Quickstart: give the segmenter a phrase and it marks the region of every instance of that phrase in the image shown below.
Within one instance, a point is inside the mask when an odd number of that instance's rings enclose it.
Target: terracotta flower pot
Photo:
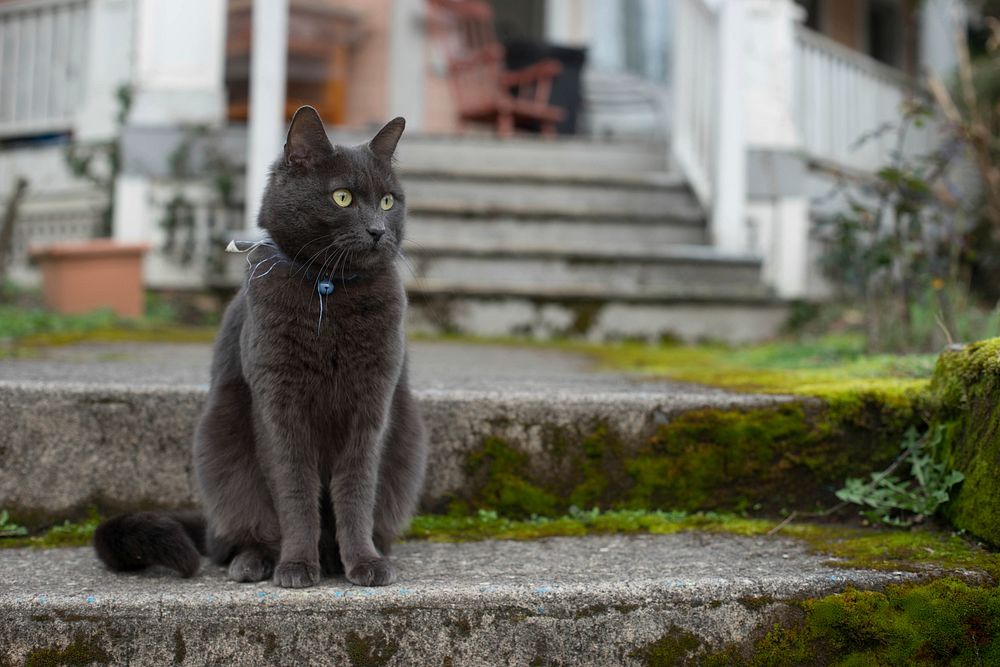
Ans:
[[[63,243],[31,249],[30,254],[41,270],[44,301],[49,308],[61,313],[81,313],[108,307],[121,316],[138,317],[144,313],[144,299],[142,261],[145,253],[149,248],[148,244],[115,242],[109,239],[97,239],[85,242]]]

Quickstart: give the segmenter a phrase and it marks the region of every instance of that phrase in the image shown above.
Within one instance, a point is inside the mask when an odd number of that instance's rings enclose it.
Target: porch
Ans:
[[[900,105],[912,92],[909,76],[803,26],[804,12],[791,0],[676,0],[672,3],[670,105],[656,108],[656,133],[636,136],[498,140],[486,133],[452,137],[409,130],[401,145],[400,165],[410,198],[409,286],[418,327],[485,334],[718,337],[740,340],[764,337],[780,326],[790,300],[823,298],[825,288],[815,268],[816,246],[809,235],[816,197],[827,191],[843,173],[860,180],[887,162],[891,148],[888,135],[855,147],[858,136],[900,121]],[[0,4],[3,63],[0,90],[18,90],[17,104],[0,104],[0,138],[36,137],[29,143],[8,142],[0,154],[0,197],[4,197],[15,173],[28,173],[34,181],[15,240],[16,280],[36,279],[24,260],[28,245],[94,235],[104,209],[113,201],[115,239],[149,241],[156,250],[146,261],[146,284],[153,289],[196,289],[239,284],[244,266],[221,254],[226,240],[257,233],[246,221],[247,195],[255,202],[266,164],[241,122],[225,122],[223,54],[216,49],[225,30],[224,2],[211,2],[201,52],[180,60],[164,46],[180,25],[156,23],[168,13],[206,12],[205,3],[108,3],[97,0],[21,0]],[[66,136],[118,139],[122,158],[112,197],[69,173],[64,158]],[[109,120],[120,48],[97,37],[116,27],[128,27],[145,68],[128,76],[137,96],[122,129]],[[933,125],[918,131],[907,149],[924,152],[934,145]],[[361,133],[331,128],[334,141],[360,142]],[[143,30],[152,23],[164,30],[158,46]],[[273,60],[282,53],[272,45],[259,47]],[[190,62],[210,62],[204,71],[190,72]],[[35,40],[16,42],[9,36],[35,34]],[[591,95],[591,120],[602,117]],[[164,119],[164,107],[184,112]],[[281,128],[267,128],[272,144]]]

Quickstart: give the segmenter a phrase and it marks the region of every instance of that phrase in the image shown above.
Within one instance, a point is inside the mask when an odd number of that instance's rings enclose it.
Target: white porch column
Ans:
[[[117,91],[123,85],[130,83],[132,74],[131,66],[134,38],[134,17],[136,9],[136,0],[91,0],[86,31],[89,38],[86,45],[86,56],[81,77],[81,83],[84,93],[82,103],[75,116],[74,123],[75,137],[83,141],[103,141],[112,138],[116,132],[116,120],[118,113]]]
[[[252,10],[252,42],[248,149],[247,164],[246,205],[245,229],[250,232],[257,231],[257,218],[270,164],[277,158],[284,144],[286,87],[287,40],[289,0],[254,0]]]
[[[134,125],[156,125],[199,124],[214,126],[221,125],[225,118],[225,96],[224,75],[226,4],[225,0],[138,0],[133,78],[134,93],[129,122]]]
[[[966,4],[960,0],[924,0],[919,6],[919,42],[920,64],[922,68],[939,76],[943,81],[947,81],[953,75],[958,64],[956,41],[956,26],[966,26],[968,21]]]
[[[723,0],[718,7],[718,85],[716,136],[716,150],[713,180],[713,204],[710,223],[710,232],[713,245],[720,250],[737,253],[745,253],[749,250],[745,211],[746,187],[746,155],[744,121],[743,53],[746,36],[744,0]]]
[[[746,9],[746,40],[743,55],[745,98],[746,157],[747,161],[746,212],[752,231],[749,248],[764,257],[763,278],[782,298],[806,297],[809,265],[810,208],[805,186],[806,166],[800,156],[801,140],[797,125],[795,68],[796,46],[796,24],[801,20],[802,10],[791,0],[741,0]]]
[[[389,59],[390,70],[387,79],[389,87],[389,117],[404,116],[408,132],[418,132],[424,128],[424,111],[425,61],[423,57],[425,46],[425,26],[426,12],[424,0],[394,0],[390,22]]]

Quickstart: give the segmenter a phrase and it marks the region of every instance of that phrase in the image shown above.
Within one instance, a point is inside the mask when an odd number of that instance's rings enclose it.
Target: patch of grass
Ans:
[[[28,529],[11,520],[8,511],[4,510],[0,512],[0,538],[21,537],[27,535]]]
[[[94,532],[102,519],[93,511],[86,520],[77,522],[67,521],[54,525],[36,535],[28,535],[27,530],[16,536],[5,536],[0,533],[0,548],[37,548],[41,549],[85,546],[91,543]]]
[[[491,539],[502,540],[528,540],[548,537],[646,533],[653,534],[672,534],[685,531],[698,530],[749,535],[764,533],[774,525],[771,521],[746,518],[728,514],[671,512],[636,510],[617,510],[602,512],[595,510],[583,511],[572,508],[569,514],[558,517],[533,516],[525,519],[509,519],[494,511],[482,510],[472,516],[438,515],[419,515],[413,519],[407,538],[444,542],[461,542]]]
[[[110,311],[101,310],[81,315],[63,315],[40,309],[29,309],[0,305],[0,358],[14,358],[35,356],[45,347],[67,345],[89,342],[103,343],[122,342],[155,342],[200,343],[213,341],[216,331],[214,327],[194,327],[174,325],[154,318],[132,319],[121,318]]]
[[[27,336],[46,333],[52,334],[81,333],[98,329],[112,327],[120,324],[121,320],[111,310],[97,310],[89,313],[77,315],[65,315],[39,308],[27,308],[0,304],[0,339],[19,339]]]

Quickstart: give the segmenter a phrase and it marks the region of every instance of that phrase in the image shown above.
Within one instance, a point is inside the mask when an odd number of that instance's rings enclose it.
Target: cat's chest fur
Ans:
[[[351,284],[337,283],[333,293],[324,297],[316,292],[312,283],[282,276],[251,283],[246,290],[247,314],[243,334],[243,368],[252,389],[279,391],[305,405],[313,405],[320,414],[349,413],[362,407],[366,401],[389,396],[398,379],[404,356],[403,315],[405,308],[405,293],[397,277],[391,274],[362,279]]]

